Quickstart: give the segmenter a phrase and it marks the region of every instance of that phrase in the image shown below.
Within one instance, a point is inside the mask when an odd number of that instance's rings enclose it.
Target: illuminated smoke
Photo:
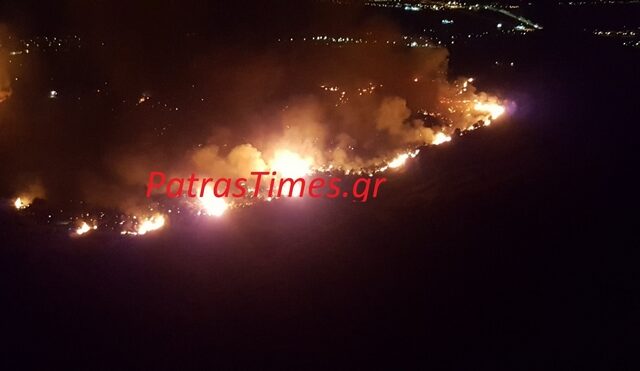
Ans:
[[[332,108],[325,108],[327,112],[322,113],[321,105],[315,101],[306,100],[288,108],[276,121],[280,121],[282,129],[264,138],[256,137],[255,141],[259,145],[243,144],[234,147],[226,156],[221,147],[213,144],[197,151],[191,156],[198,168],[211,174],[225,176],[245,176],[252,171],[276,171],[282,177],[298,177],[307,175],[314,171],[341,170],[347,173],[379,169],[387,164],[389,168],[398,168],[407,152],[424,145],[438,145],[451,141],[455,130],[474,130],[477,124],[487,126],[505,113],[504,103],[498,99],[484,94],[476,94],[468,79],[462,79],[450,85],[442,81],[439,89],[444,92],[430,113],[441,121],[439,125],[429,126],[415,115],[409,107],[406,99],[398,97],[382,97],[374,108],[367,107],[372,103],[368,101],[360,108],[356,102],[351,104],[360,111],[359,115],[330,118]]]
[[[223,154],[220,147],[216,145],[212,145],[196,151],[192,154],[191,158],[196,170],[208,176],[219,177],[244,177],[249,175],[253,171],[259,171],[266,168],[266,164],[262,158],[262,153],[250,144],[243,144],[235,147],[227,154]]]
[[[276,152],[272,161],[270,161],[270,170],[276,171],[282,178],[299,178],[308,175],[312,172],[312,160],[309,158],[304,158],[297,154],[288,150],[284,149],[276,151]]]
[[[448,78],[448,52],[444,49],[426,48],[403,50],[379,47],[353,49],[329,48],[307,49],[282,56],[229,55],[221,66],[214,61],[203,62],[216,76],[203,93],[212,108],[198,108],[197,118],[180,113],[170,117],[182,129],[164,137],[144,124],[145,114],[157,108],[160,93],[138,95],[145,87],[134,90],[128,100],[131,107],[122,110],[126,113],[114,117],[114,125],[99,128],[114,142],[98,141],[100,158],[88,158],[84,166],[77,169],[68,162],[83,157],[96,139],[77,131],[78,153],[58,159],[47,152],[34,147],[31,154],[34,171],[44,180],[52,180],[57,169],[70,170],[63,187],[92,206],[97,205],[124,211],[130,215],[151,215],[143,190],[150,171],[165,171],[167,175],[185,178],[195,172],[199,177],[226,178],[249,177],[252,171],[276,171],[279,177],[303,177],[320,171],[338,174],[372,174],[401,168],[419,153],[423,146],[438,145],[452,141],[457,133],[491,124],[504,117],[507,101],[475,90],[473,78]],[[59,121],[55,130],[34,130],[30,135],[38,138],[40,143],[51,143],[72,153],[76,147],[70,144],[64,120]],[[123,226],[123,234],[144,235],[163,227],[169,219],[159,214]],[[188,206],[207,215],[220,216],[239,205],[211,197],[198,200],[199,204]],[[11,195],[18,210],[26,207],[45,194],[17,185],[18,192]],[[0,91],[10,92],[9,77],[0,57]],[[63,132],[63,138],[41,138]],[[208,83],[207,77],[198,75],[204,86]],[[56,192],[47,184],[47,190],[53,198]],[[13,106],[13,100],[1,108]]]

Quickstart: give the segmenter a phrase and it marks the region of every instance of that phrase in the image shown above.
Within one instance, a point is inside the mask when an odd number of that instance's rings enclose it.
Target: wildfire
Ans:
[[[276,171],[283,177],[297,178],[306,176],[312,172],[312,163],[311,159],[302,157],[296,153],[288,150],[280,150],[277,151],[271,164],[272,170]]]
[[[13,205],[16,209],[20,210],[25,209],[28,207],[29,207],[29,203],[25,202],[23,199],[22,201],[22,197],[18,197],[13,203]]]
[[[44,199],[45,194],[44,189],[40,183],[35,181],[28,186],[17,194],[18,197],[11,203],[13,207],[18,210],[22,210],[27,208],[31,206],[35,199]]]
[[[388,168],[395,169],[404,166],[404,165],[409,158],[409,154],[401,154],[394,159],[390,162],[387,164]]]
[[[497,103],[493,103],[485,102],[487,103],[477,102],[474,107],[476,111],[489,113],[492,119],[496,119],[505,113],[506,110],[505,107]]]
[[[224,199],[216,197],[200,197],[199,200],[203,208],[207,215],[212,216],[221,217],[225,213],[229,206]]]
[[[13,204],[16,209],[19,210],[25,209],[30,206],[31,202],[31,200],[29,200],[23,197],[17,197]]]
[[[97,230],[97,226],[95,225],[93,226],[89,226],[86,222],[82,222],[80,226],[80,227],[77,228],[75,232],[77,236],[83,235],[93,230]]]
[[[408,109],[405,100],[392,100],[385,107],[383,120],[376,122],[376,135],[382,136],[388,134],[390,139],[367,158],[359,152],[360,147],[365,147],[362,140],[352,133],[343,133],[349,139],[343,143],[342,139],[333,141],[331,145],[338,143],[333,151],[329,148],[323,148],[323,141],[305,131],[297,132],[278,141],[274,147],[267,147],[266,152],[247,144],[234,148],[227,158],[222,157],[217,146],[203,157],[214,156],[224,164],[221,168],[237,170],[237,163],[245,164],[249,158],[255,168],[250,170],[272,171],[278,174],[270,174],[265,178],[302,178],[322,172],[366,176],[402,168],[421,151],[415,147],[422,145],[439,145],[452,141],[453,132],[461,133],[489,125],[508,111],[496,96],[476,95],[471,77],[456,85],[456,91],[442,97],[440,101],[444,108],[433,112],[419,111],[425,115],[435,119],[434,123],[418,120],[408,120],[409,114],[404,114]],[[165,227],[168,221],[162,207],[141,211],[145,217],[130,215],[120,215],[119,226],[122,235],[142,236]],[[189,202],[189,212],[220,218],[231,208],[253,205],[256,201],[235,201],[231,204],[224,198],[218,197],[210,190],[209,195]],[[255,198],[268,202],[279,197],[280,193],[295,195],[304,184],[280,183],[269,179],[262,182],[259,190],[269,188],[269,196]],[[107,224],[90,219],[90,214],[86,213],[73,219],[78,221],[70,235],[83,236]],[[27,209],[36,198],[43,198],[43,191],[22,190],[12,204],[18,210]],[[345,100],[345,90],[337,86],[323,86],[323,90],[340,94],[341,100]],[[372,94],[375,89],[383,86],[370,83],[368,87],[357,89],[358,94]],[[294,146],[300,136],[316,140],[304,142],[304,147]],[[137,101],[138,105],[149,101],[150,97],[145,92]],[[273,154],[270,161],[262,157],[264,153]],[[247,193],[253,193],[254,189],[248,186]],[[422,79],[416,76],[413,81],[417,83]],[[322,159],[330,159],[325,163],[317,163]],[[425,143],[425,138],[432,138],[430,142]],[[302,119],[295,117],[294,124]],[[173,211],[169,208],[167,216]],[[88,223],[79,219],[90,220]],[[300,148],[306,149],[298,152]]]
[[[122,231],[121,234],[126,235],[130,235],[139,236],[144,235],[150,232],[158,230],[165,226],[166,220],[163,215],[158,214],[153,216],[145,218],[138,223],[135,227],[135,231]]]
[[[451,137],[441,132],[436,134],[431,144],[435,145],[439,145],[448,142],[449,142],[453,139]]]

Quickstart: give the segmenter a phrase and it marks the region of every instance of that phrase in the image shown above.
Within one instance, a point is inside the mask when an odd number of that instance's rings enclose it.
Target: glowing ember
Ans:
[[[29,207],[31,202],[21,197],[18,197],[14,202],[14,207],[19,210],[25,209],[25,208]]]
[[[276,152],[274,159],[271,163],[272,170],[278,172],[279,176],[286,177],[296,178],[303,177],[311,173],[312,162],[309,158],[304,158],[297,154],[288,150],[281,150]]]
[[[93,227],[89,226],[86,222],[82,222],[82,224],[76,230],[76,234],[79,235],[83,235],[91,231],[92,230],[96,230],[97,228],[98,227],[94,225]]]
[[[212,216],[220,217],[225,213],[229,206],[224,199],[216,197],[201,197],[199,200],[207,215]]]
[[[435,135],[433,140],[431,144],[435,145],[439,145],[448,142],[450,142],[452,138],[449,136],[445,134],[440,132]]]
[[[475,104],[474,108],[476,111],[489,113],[491,116],[491,118],[496,119],[505,113],[505,107],[499,104],[495,103],[483,103],[479,102]]]
[[[144,235],[150,232],[160,229],[165,225],[165,217],[161,215],[156,215],[145,219],[137,226],[135,234],[140,235]]]

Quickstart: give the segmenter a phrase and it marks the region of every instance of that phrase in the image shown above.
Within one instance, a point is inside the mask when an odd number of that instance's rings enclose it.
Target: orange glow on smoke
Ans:
[[[311,173],[312,169],[312,163],[311,159],[305,158],[289,150],[280,150],[275,153],[274,160],[270,163],[272,170],[277,172],[282,177],[298,178],[303,177]]]

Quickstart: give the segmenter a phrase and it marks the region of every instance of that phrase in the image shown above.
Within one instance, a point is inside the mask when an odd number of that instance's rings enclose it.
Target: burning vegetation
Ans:
[[[175,74],[190,83],[173,83],[169,91],[127,83],[125,91],[114,89],[107,80],[95,88],[92,97],[71,99],[69,94],[48,88],[43,95],[56,91],[56,99],[44,99],[27,108],[19,94],[3,104],[4,115],[16,129],[16,136],[35,144],[28,152],[9,137],[1,138],[10,161],[4,171],[28,174],[22,178],[43,180],[36,192],[15,184],[12,203],[16,210],[27,209],[35,198],[44,198],[44,188],[53,204],[72,198],[81,200],[79,216],[87,209],[111,210],[122,214],[106,229],[117,230],[123,235],[140,236],[164,228],[172,212],[220,217],[232,209],[278,198],[271,195],[255,199],[202,197],[195,201],[183,198],[181,206],[164,206],[146,198],[144,190],[150,172],[162,170],[170,178],[185,178],[194,173],[220,178],[245,177],[255,171],[277,172],[278,179],[317,176],[373,176],[401,168],[425,147],[445,144],[461,133],[490,125],[507,113],[511,104],[501,98],[477,91],[472,78],[450,79],[447,73],[449,56],[446,49],[375,46],[355,46],[351,48],[304,47],[268,52],[253,51],[248,55],[226,50],[220,55],[201,55],[198,67]],[[71,216],[73,235],[82,236],[103,228],[104,214],[90,219]],[[56,129],[44,131],[34,126],[32,116],[40,109],[56,109],[59,105],[64,114],[49,123]],[[95,130],[86,129],[86,119],[96,119]],[[92,110],[78,109],[77,103],[85,100]]]

